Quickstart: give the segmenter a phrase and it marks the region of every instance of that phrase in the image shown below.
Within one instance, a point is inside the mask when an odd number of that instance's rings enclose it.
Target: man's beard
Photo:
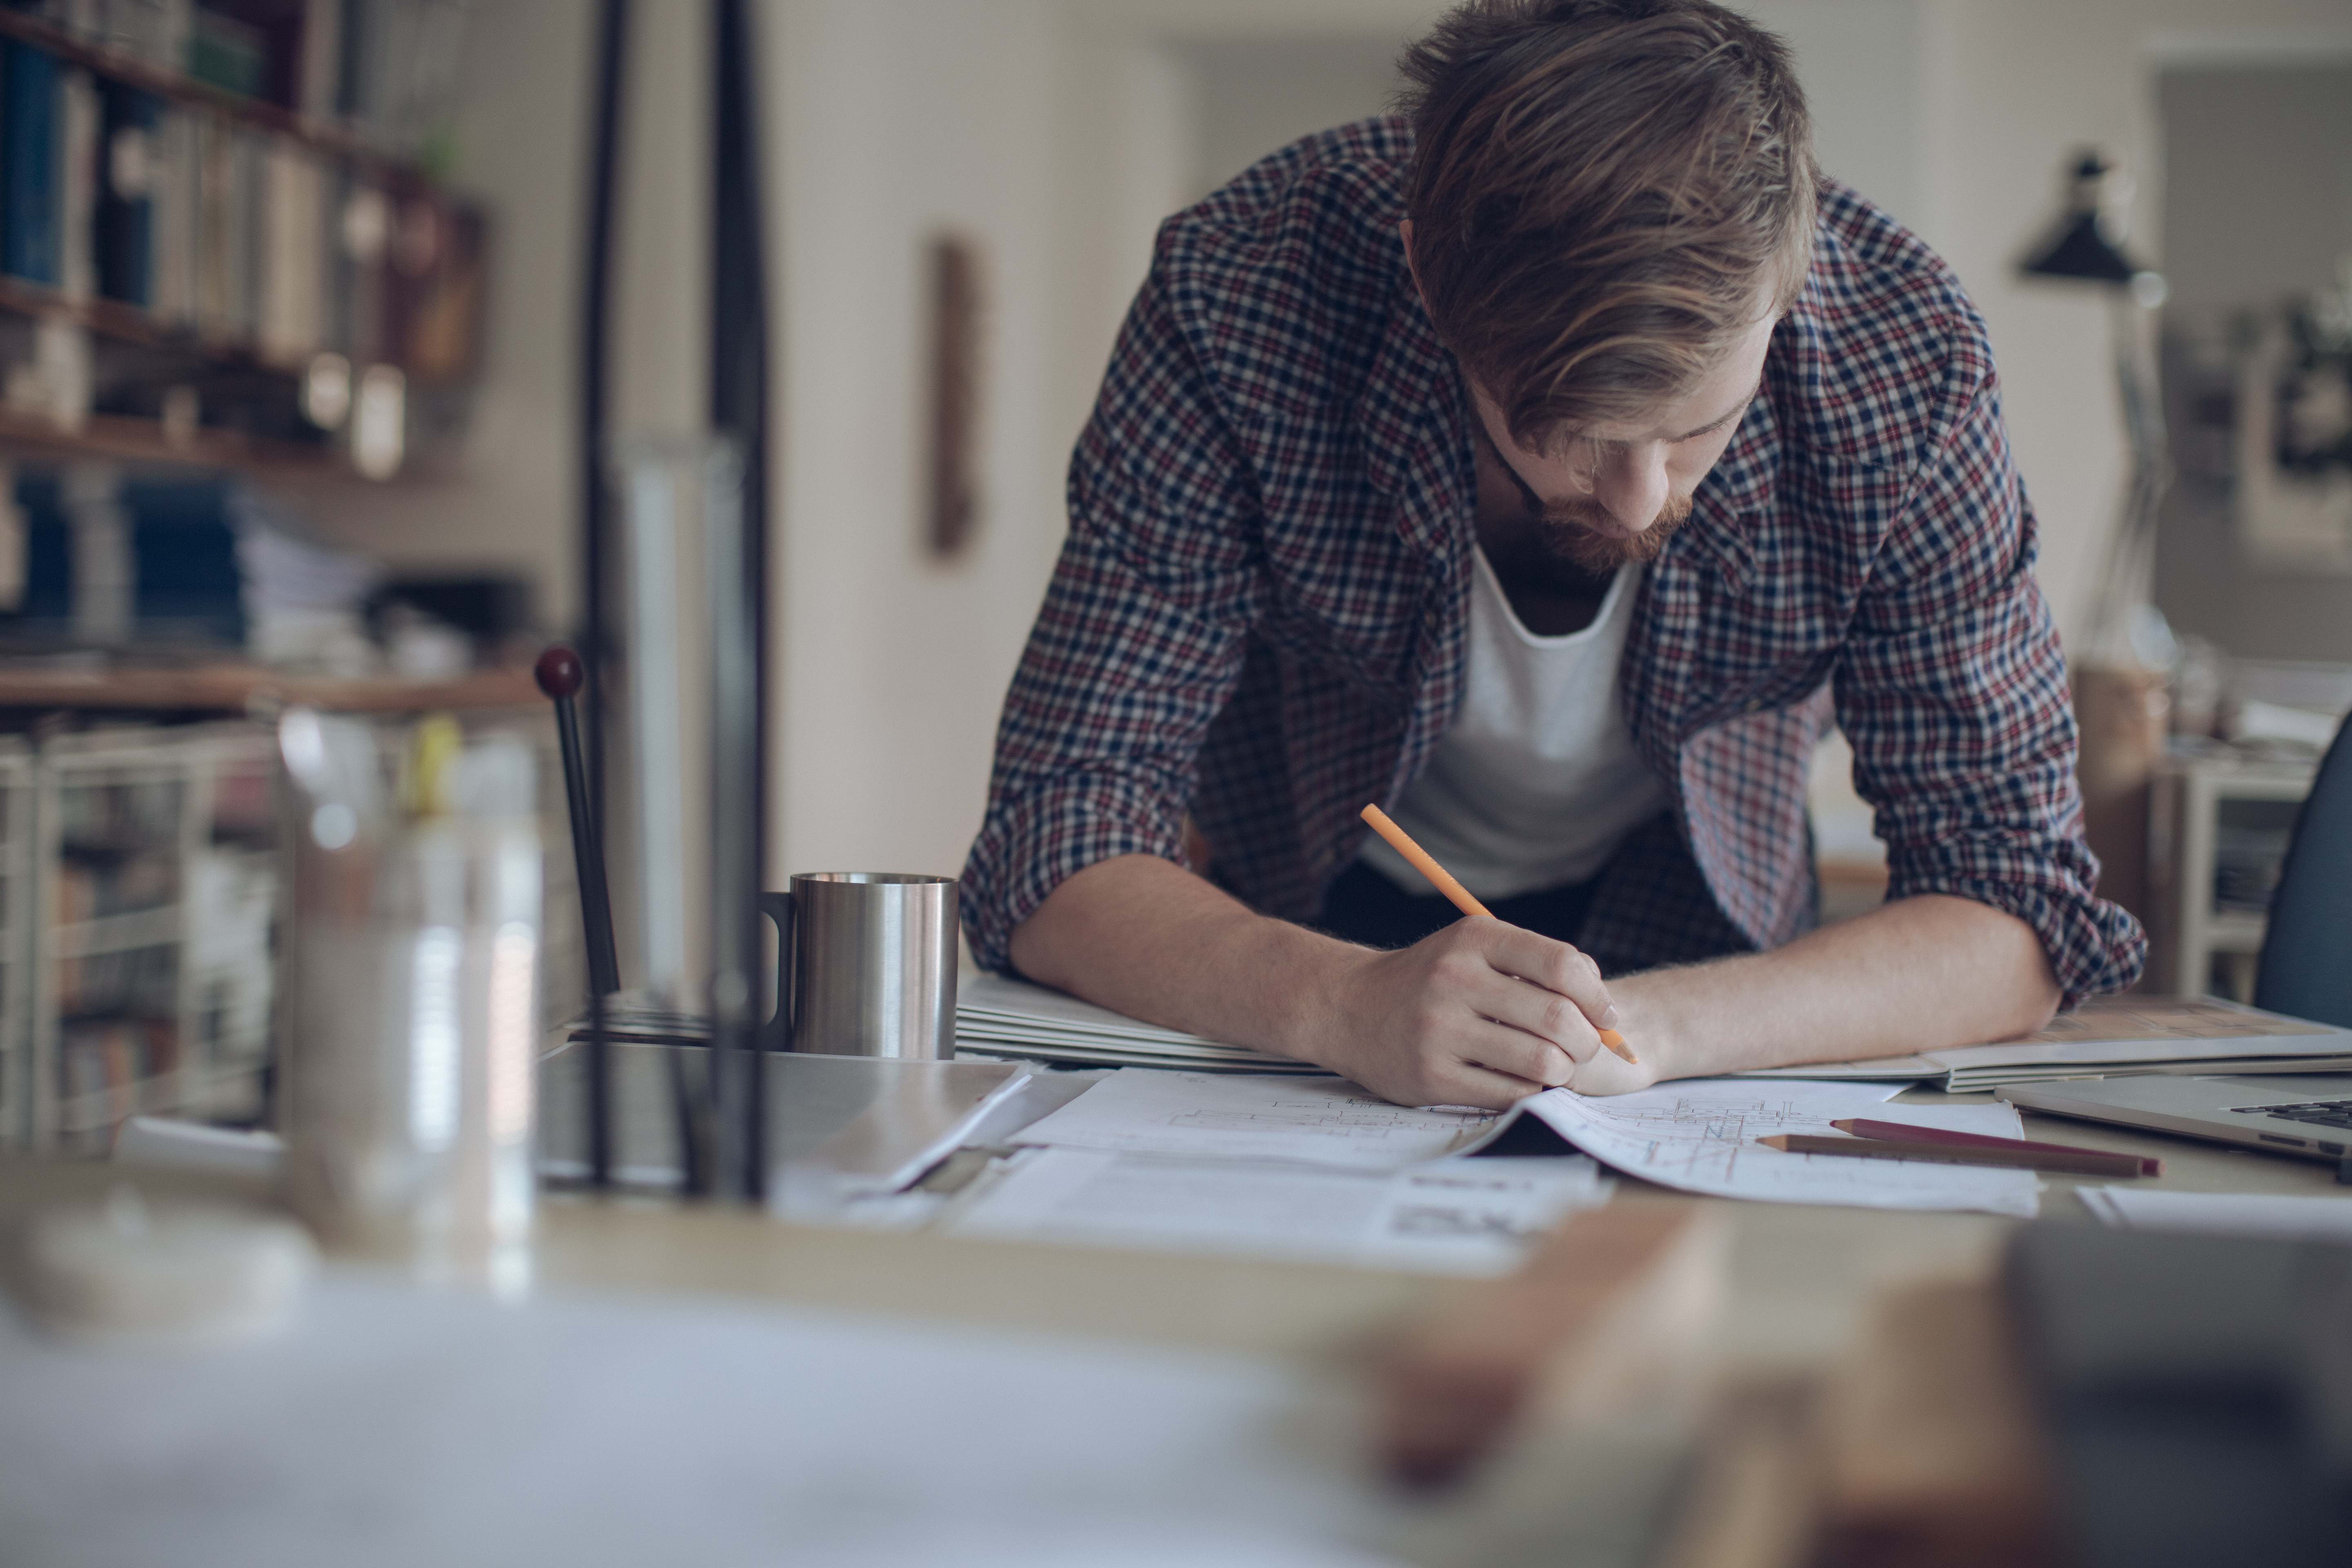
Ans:
[[[1537,535],[1547,556],[1594,575],[1607,575],[1630,563],[1645,563],[1656,560],[1670,536],[1687,520],[1694,507],[1691,496],[1672,494],[1649,528],[1629,536],[1618,530],[1607,510],[1593,500],[1576,500],[1543,508],[1538,516]]]

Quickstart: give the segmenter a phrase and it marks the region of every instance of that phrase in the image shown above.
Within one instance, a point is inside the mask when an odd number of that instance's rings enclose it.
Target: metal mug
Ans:
[[[825,1054],[943,1060],[953,1058],[959,942],[956,879],[917,874],[835,872],[794,875],[788,893],[762,893],[761,910],[775,921],[778,931],[777,1008],[765,1042],[770,1047]]]

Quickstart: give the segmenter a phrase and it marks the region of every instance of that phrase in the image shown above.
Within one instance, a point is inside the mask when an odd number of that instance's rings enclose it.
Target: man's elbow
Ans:
[[[2005,989],[2013,1001],[2014,1015],[2007,1021],[2014,1026],[2008,1038],[2032,1034],[2050,1025],[2064,997],[2063,992],[2039,933],[2024,921],[2004,912],[2000,918],[2008,924],[2007,945],[2011,949],[2008,967],[2012,981]]]

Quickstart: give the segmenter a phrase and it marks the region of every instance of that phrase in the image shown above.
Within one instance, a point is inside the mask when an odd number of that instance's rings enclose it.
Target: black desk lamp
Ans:
[[[2020,267],[2026,276],[2130,284],[2146,270],[2130,260],[2107,237],[2102,227],[2108,222],[2103,199],[2105,178],[2114,169],[2095,149],[2081,152],[2071,173],[2066,210],[2051,242]]]

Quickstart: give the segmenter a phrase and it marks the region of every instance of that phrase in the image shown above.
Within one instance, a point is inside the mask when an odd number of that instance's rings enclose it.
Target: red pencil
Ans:
[[[2073,1154],[2097,1154],[2138,1160],[2142,1175],[2160,1175],[2164,1168],[2160,1158],[2117,1154],[2114,1152],[2048,1142],[2002,1138],[1869,1119],[1854,1118],[1832,1121],[1831,1125],[1855,1136],[1870,1140],[1927,1142],[2026,1152]]]

